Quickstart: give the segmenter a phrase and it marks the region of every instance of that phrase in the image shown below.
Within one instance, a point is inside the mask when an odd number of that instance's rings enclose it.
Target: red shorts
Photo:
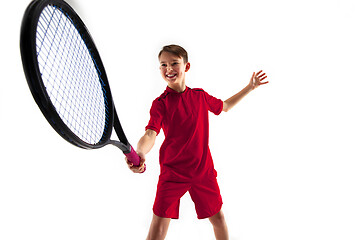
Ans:
[[[220,190],[215,176],[212,178],[208,178],[204,180],[190,183],[181,183],[165,181],[159,180],[157,188],[157,192],[153,208],[153,211],[155,215],[160,217],[178,219],[179,217],[179,212],[180,198],[188,191],[194,203],[197,214],[198,219],[208,218],[216,214],[221,210],[222,203],[222,198],[220,194]]]

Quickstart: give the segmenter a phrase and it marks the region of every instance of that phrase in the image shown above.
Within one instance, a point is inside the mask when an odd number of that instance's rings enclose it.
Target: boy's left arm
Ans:
[[[223,111],[226,112],[230,110],[233,107],[242,99],[249,93],[253,90],[260,86],[268,83],[268,81],[264,82],[265,79],[267,78],[266,73],[262,73],[262,70],[257,73],[254,72],[251,78],[249,83],[246,87],[236,94],[223,102]]]

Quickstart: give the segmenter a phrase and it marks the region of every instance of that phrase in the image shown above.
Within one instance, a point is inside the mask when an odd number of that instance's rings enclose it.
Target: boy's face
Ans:
[[[159,58],[160,64],[160,69],[161,75],[166,82],[167,82],[169,87],[175,90],[179,89],[183,91],[185,87],[185,72],[187,72],[190,68],[190,63],[184,63],[183,58],[177,56],[167,52],[163,52]]]

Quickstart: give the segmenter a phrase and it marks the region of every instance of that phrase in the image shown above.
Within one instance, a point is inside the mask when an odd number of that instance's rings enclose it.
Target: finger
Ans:
[[[127,158],[126,156],[125,159],[125,160],[128,165],[132,164]]]
[[[138,166],[140,167],[135,167],[137,168],[133,170],[136,170],[133,172],[138,173],[142,173],[144,171],[144,167],[142,166]]]
[[[269,83],[269,81],[265,82],[261,82],[260,85],[263,85]]]
[[[256,73],[256,76],[260,74],[263,70],[260,70],[260,71]]]
[[[267,74],[265,73],[264,73],[259,76],[257,77],[260,78],[261,78]]]
[[[262,81],[268,77],[266,76],[264,77],[263,77],[259,80]]]

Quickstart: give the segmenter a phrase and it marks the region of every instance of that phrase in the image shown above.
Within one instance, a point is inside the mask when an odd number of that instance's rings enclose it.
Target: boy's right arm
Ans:
[[[145,133],[140,139],[137,145],[137,149],[136,151],[137,153],[140,157],[140,166],[138,167],[133,166],[133,164],[128,161],[127,162],[128,165],[130,169],[131,170],[135,173],[140,173],[144,172],[145,168],[145,155],[151,150],[154,145],[157,134],[154,130],[148,129],[147,129]]]

